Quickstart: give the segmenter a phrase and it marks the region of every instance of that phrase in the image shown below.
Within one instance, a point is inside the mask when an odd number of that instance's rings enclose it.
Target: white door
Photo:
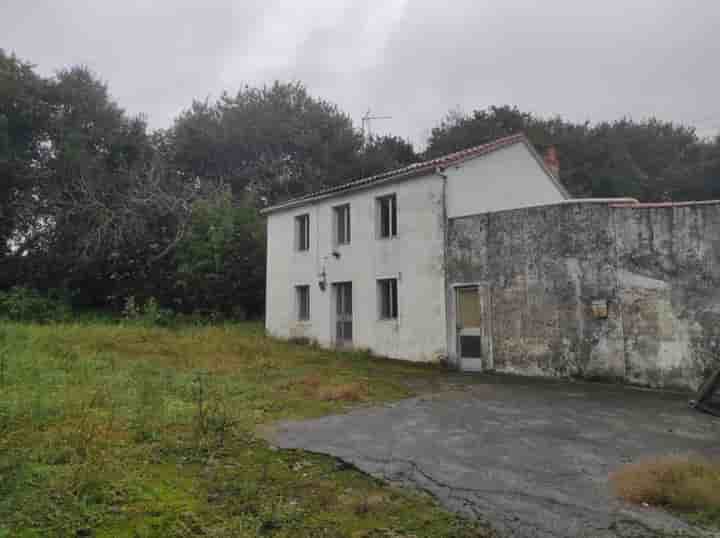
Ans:
[[[482,334],[482,313],[480,291],[479,286],[464,286],[456,288],[456,312],[457,352],[462,370],[469,371],[483,371]]]

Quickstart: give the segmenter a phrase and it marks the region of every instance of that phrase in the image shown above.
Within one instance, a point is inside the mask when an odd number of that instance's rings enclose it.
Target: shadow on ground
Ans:
[[[608,487],[608,474],[625,463],[647,456],[694,452],[720,457],[720,420],[687,408],[687,396],[592,384],[548,382],[500,376],[485,376],[466,379],[452,377],[454,389],[392,404],[309,421],[281,423],[272,432],[270,442],[281,448],[301,449],[335,456],[377,477],[426,490],[451,510],[490,521],[499,532],[520,537],[613,537],[683,535],[705,535],[662,511],[629,506],[614,499]]]

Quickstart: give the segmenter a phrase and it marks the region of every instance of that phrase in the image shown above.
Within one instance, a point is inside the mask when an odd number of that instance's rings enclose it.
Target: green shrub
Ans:
[[[154,297],[150,297],[143,306],[142,313],[142,318],[145,323],[149,325],[168,326],[172,324],[174,320],[174,312],[170,309],[162,307]]]
[[[71,309],[68,303],[57,294],[45,295],[33,289],[22,287],[13,287],[7,292],[0,292],[0,319],[25,322],[38,322],[42,323],[56,321],[62,321],[68,319],[71,313]]]
[[[142,306],[139,306],[134,296],[126,298],[123,310],[123,317],[130,321],[134,321],[147,326],[171,326],[175,320],[175,313],[170,309],[161,307],[157,300],[153,297],[148,298]]]

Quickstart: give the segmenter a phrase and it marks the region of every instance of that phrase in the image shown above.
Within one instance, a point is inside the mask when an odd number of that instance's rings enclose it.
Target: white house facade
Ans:
[[[517,135],[463,151],[329,189],[267,208],[267,260],[266,329],[270,335],[282,338],[301,338],[313,340],[324,346],[367,348],[379,355],[416,361],[428,361],[456,353],[456,306],[449,291],[462,283],[448,283],[446,273],[448,219],[487,212],[557,203],[569,197],[524,136]],[[474,332],[469,326],[466,331],[470,348]],[[472,307],[466,314],[472,319]]]

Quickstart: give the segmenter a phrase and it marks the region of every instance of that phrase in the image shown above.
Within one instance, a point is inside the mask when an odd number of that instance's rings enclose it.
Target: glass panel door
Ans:
[[[336,345],[343,347],[351,345],[353,337],[352,316],[352,282],[334,283],[335,292],[336,312]]]

